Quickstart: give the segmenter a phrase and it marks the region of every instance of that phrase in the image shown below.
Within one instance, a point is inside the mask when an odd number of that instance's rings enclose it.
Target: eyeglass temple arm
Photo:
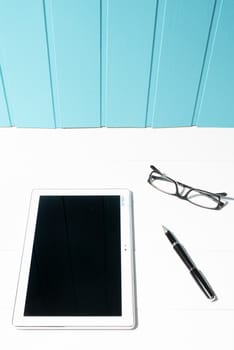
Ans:
[[[150,168],[154,171],[162,175],[163,175],[160,170],[155,167],[156,166],[150,165]]]
[[[219,193],[215,193],[215,194],[220,196],[223,197],[227,196],[227,193],[225,192],[221,192]]]

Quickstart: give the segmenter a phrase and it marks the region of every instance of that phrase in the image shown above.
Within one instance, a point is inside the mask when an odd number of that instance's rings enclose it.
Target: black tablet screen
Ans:
[[[39,203],[28,285],[24,312],[24,316],[121,316],[122,312],[121,297],[121,263],[120,240],[120,196],[62,196],[41,196]]]

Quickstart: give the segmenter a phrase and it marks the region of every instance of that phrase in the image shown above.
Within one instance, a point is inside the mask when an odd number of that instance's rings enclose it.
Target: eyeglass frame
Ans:
[[[228,196],[226,192],[214,193],[196,188],[193,187],[182,183],[171,178],[164,174],[158,169],[154,166],[152,165],[150,166],[152,170],[147,181],[151,186],[163,193],[170,195],[175,196],[183,200],[187,200],[190,203],[199,207],[206,208],[204,209],[218,210],[222,209],[227,203],[228,202],[223,202],[221,201],[222,197]],[[213,208],[197,204],[189,200],[188,196],[191,191],[196,191],[198,192],[214,199],[217,201],[217,206]],[[176,192],[177,193],[169,193],[160,189],[152,184],[151,180],[152,176],[154,173],[158,174],[163,178],[175,184]],[[180,194],[178,186],[182,186],[182,191]],[[184,195],[182,194],[187,188],[188,190]]]

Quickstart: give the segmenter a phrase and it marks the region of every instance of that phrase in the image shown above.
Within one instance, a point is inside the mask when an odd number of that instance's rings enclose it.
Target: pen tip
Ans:
[[[169,231],[163,224],[162,227],[164,231],[164,233],[168,232]]]

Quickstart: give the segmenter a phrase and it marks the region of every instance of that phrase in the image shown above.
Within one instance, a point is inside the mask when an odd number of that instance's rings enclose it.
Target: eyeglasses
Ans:
[[[193,204],[204,208],[218,210],[224,207],[228,203],[220,200],[228,194],[224,192],[218,193],[214,193],[198,189],[184,184],[180,182],[174,180],[162,173],[155,167],[151,165],[152,172],[150,174],[148,179],[148,183],[158,190],[167,194],[176,196],[181,199],[186,200]]]

